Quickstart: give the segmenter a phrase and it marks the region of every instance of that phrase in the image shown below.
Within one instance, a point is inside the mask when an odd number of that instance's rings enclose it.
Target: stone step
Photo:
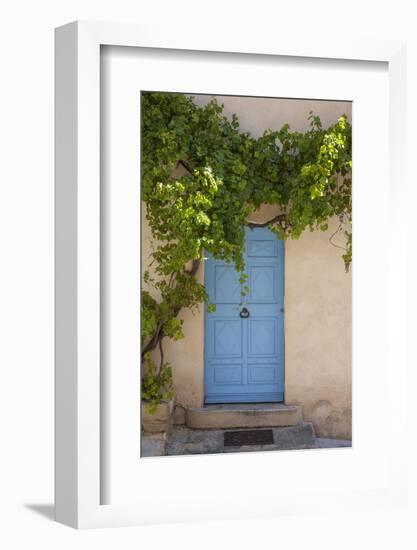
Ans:
[[[238,404],[216,405],[207,405],[201,408],[186,408],[186,425],[190,428],[199,429],[251,428],[264,427],[273,427],[294,426],[303,422],[302,407],[297,405],[287,405],[279,403],[264,403],[260,404]]]

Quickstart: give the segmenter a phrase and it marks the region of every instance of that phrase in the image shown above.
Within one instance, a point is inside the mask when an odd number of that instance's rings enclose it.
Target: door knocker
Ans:
[[[250,313],[246,307],[243,307],[241,311],[240,312],[240,317],[243,318],[248,318],[250,315]]]

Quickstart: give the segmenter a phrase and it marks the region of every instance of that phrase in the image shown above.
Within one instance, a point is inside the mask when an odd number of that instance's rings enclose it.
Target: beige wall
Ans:
[[[318,435],[325,437],[351,438],[351,275],[345,273],[340,250],[329,243],[329,238],[337,226],[337,220],[333,220],[327,232],[305,232],[299,240],[288,240],[285,244],[285,399],[286,403],[303,405],[304,418],[313,422]],[[267,128],[278,129],[287,121],[293,130],[308,130],[307,117],[311,109],[321,117],[324,126],[334,123],[341,114],[351,115],[351,103],[277,99],[220,97],[219,101],[225,105],[225,114],[230,115],[234,112],[239,116],[242,131],[250,131],[254,136],[258,136]],[[202,406],[204,398],[204,309],[202,305],[197,312],[184,311],[179,315],[184,321],[185,339],[177,342],[165,342],[166,358],[172,365],[177,402],[185,406]],[[142,233],[142,269],[148,267],[151,244],[149,228],[143,214]],[[254,220],[265,221],[275,210],[271,207],[265,207],[250,217]],[[194,101],[200,105],[210,100],[209,96],[197,96]],[[204,283],[204,264],[196,275]]]

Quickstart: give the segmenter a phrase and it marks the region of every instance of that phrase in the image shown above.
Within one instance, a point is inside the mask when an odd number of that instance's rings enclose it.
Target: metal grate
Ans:
[[[263,429],[261,430],[258,429],[254,430],[250,430],[228,431],[224,433],[224,446],[233,446],[256,445],[265,445],[274,443],[273,435],[273,431],[270,429]]]

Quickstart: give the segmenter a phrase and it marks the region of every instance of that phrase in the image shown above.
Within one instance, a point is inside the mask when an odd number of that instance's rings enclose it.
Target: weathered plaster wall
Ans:
[[[324,437],[351,438],[351,276],[344,273],[340,257],[341,251],[328,243],[330,233],[338,228],[334,219],[327,234],[306,232],[299,241],[288,241],[286,245],[285,296],[286,321],[285,342],[286,347],[285,394],[287,402],[304,405],[304,418],[312,420],[318,433]]]
[[[318,435],[325,437],[351,438],[351,275],[345,273],[340,250],[330,245],[329,238],[338,225],[334,219],[327,232],[307,232],[298,240],[286,242],[285,265],[285,399],[287,403],[303,405],[304,418],[313,422]],[[225,115],[236,113],[239,117],[242,130],[250,132],[257,137],[267,128],[279,129],[287,121],[293,130],[307,130],[309,126],[307,119],[310,109],[321,117],[324,126],[334,123],[341,114],[351,115],[351,104],[344,102],[324,102],[320,101],[255,98],[218,97],[219,101],[225,104]],[[165,343],[166,357],[173,366],[175,389],[178,403],[185,405],[202,406],[204,398],[204,310],[201,306],[199,310],[193,314],[187,311],[181,313],[186,337],[183,341]],[[143,237],[142,260],[144,269],[148,264],[151,246],[149,228],[143,215],[142,233]],[[250,218],[258,221],[268,219],[275,209],[266,206]],[[202,105],[209,100],[210,96],[196,96],[195,103]],[[204,282],[204,268],[200,267],[198,275],[199,281]]]

